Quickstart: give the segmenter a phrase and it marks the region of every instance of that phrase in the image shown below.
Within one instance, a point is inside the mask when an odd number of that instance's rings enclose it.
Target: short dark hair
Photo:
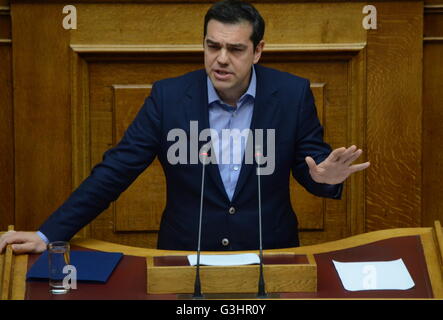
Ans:
[[[210,20],[216,20],[220,22],[234,24],[246,21],[252,23],[253,31],[250,38],[253,43],[255,49],[260,41],[263,39],[265,28],[265,21],[255,7],[248,3],[237,0],[223,0],[212,5],[205,15],[204,28],[204,38],[207,33],[207,26]]]

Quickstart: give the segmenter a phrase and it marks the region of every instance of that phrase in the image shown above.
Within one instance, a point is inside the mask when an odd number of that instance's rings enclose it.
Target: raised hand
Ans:
[[[317,165],[312,157],[306,157],[305,160],[308,165],[310,174],[313,180],[318,183],[335,184],[341,183],[349,177],[352,173],[363,170],[369,167],[370,163],[369,162],[353,165],[352,164],[355,160],[359,158],[363,151],[354,145],[348,148],[344,147],[333,150],[329,156],[324,161]]]

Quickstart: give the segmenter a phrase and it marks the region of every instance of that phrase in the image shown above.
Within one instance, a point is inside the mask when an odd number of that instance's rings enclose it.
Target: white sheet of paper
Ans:
[[[243,265],[256,264],[260,263],[259,255],[251,253],[247,253],[245,254],[238,254],[216,255],[200,255],[200,265],[217,266],[228,266]],[[188,260],[191,266],[196,265],[197,261],[197,255],[195,254],[193,255],[188,255]]]
[[[415,285],[402,259],[379,262],[338,262],[333,260],[334,265],[339,275],[341,281],[345,289],[349,291],[378,290],[406,290],[411,289]]]

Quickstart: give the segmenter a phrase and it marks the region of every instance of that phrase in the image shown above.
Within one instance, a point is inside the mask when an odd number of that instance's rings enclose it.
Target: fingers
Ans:
[[[341,148],[336,149],[332,151],[328,158],[330,161],[339,161],[343,154],[347,149],[345,147],[341,147]]]
[[[349,154],[347,157],[342,159],[343,163],[349,165],[360,157],[363,152],[361,149],[359,149],[354,152]]]
[[[3,252],[7,245],[13,243],[14,239],[13,234],[16,232],[14,231],[8,231],[0,237],[0,253],[4,253]]]
[[[354,156],[357,152],[361,151],[362,150],[357,150],[357,147],[354,145],[352,145],[352,146],[348,148],[344,151],[340,157],[339,161],[343,163],[349,162],[348,161],[348,159]]]
[[[17,244],[12,244],[11,246],[14,252],[14,253],[19,254],[27,253],[31,252],[35,252],[35,244],[31,242],[25,242],[27,243]]]
[[[44,252],[46,243],[41,239],[39,237],[35,232],[6,232],[0,239],[0,253],[3,252],[7,245],[12,245],[12,249],[17,253],[34,252]]]
[[[355,145],[353,145],[348,148],[343,147],[341,148],[335,149],[331,154],[333,159],[342,163],[345,164],[349,165],[360,157],[363,152],[360,148],[359,150]]]
[[[370,166],[370,162],[365,162],[365,163],[353,165],[349,168],[352,174],[353,173],[354,173],[365,169],[369,167]]]

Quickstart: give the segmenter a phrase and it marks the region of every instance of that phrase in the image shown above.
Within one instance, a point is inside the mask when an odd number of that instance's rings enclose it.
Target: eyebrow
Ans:
[[[232,44],[227,44],[227,47],[231,48],[246,49],[247,47],[247,45],[240,43],[236,43]],[[210,45],[215,45],[219,46],[222,45],[218,42],[208,39],[206,39],[206,43]]]

